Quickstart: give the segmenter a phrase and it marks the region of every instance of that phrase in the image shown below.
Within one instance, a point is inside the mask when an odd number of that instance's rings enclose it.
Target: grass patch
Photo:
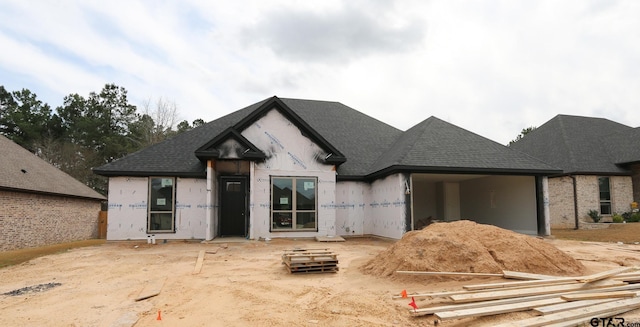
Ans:
[[[74,248],[101,245],[105,243],[105,239],[91,239],[89,240],[78,241],[45,246],[0,252],[0,268],[1,268],[22,263],[38,257],[64,252]]]
[[[611,223],[608,228],[587,230],[561,229],[552,229],[551,235],[559,239],[565,239],[582,241],[603,242],[622,242],[626,244],[632,244],[636,242],[640,242],[640,223]]]

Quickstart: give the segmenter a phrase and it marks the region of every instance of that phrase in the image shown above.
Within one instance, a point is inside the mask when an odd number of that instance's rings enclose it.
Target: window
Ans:
[[[610,180],[609,177],[598,177],[599,185],[599,190],[600,212],[601,215],[609,215],[612,213],[611,206]]]
[[[168,232],[175,232],[174,213],[175,211],[174,191],[175,179],[173,178],[159,177],[151,177],[149,181],[149,196],[147,233]]]
[[[272,177],[271,222],[271,231],[296,231],[317,230],[317,206],[316,202],[317,196],[317,179],[305,177]]]
[[[242,191],[242,186],[241,182],[237,181],[227,181],[226,184],[226,191],[229,192],[238,192]]]

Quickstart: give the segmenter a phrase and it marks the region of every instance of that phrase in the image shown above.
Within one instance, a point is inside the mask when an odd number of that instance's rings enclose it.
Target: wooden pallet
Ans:
[[[317,273],[338,272],[338,262],[337,255],[327,249],[296,249],[294,250],[286,250],[282,257],[282,262],[290,273]]]

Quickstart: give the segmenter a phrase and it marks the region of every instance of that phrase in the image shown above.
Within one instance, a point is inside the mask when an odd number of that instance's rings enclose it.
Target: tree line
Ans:
[[[16,91],[8,91],[0,84],[0,133],[26,149],[102,194],[107,194],[107,178],[93,174],[90,168],[100,166],[143,148],[204,124],[201,118],[190,123],[185,120],[178,122],[177,105],[173,102],[160,98],[153,102],[149,100],[143,103],[140,110],[128,101],[126,88],[107,83],[99,93],[92,92],[86,97],[74,93],[64,97],[62,105],[52,110],[49,104],[41,102],[34,93],[27,89]]]

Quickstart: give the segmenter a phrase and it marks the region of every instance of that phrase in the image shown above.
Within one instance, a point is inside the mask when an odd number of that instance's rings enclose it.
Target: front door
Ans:
[[[224,176],[220,178],[221,191],[220,194],[220,236],[245,236],[247,233],[247,203],[246,199],[247,189],[246,191],[247,179],[243,176]]]

